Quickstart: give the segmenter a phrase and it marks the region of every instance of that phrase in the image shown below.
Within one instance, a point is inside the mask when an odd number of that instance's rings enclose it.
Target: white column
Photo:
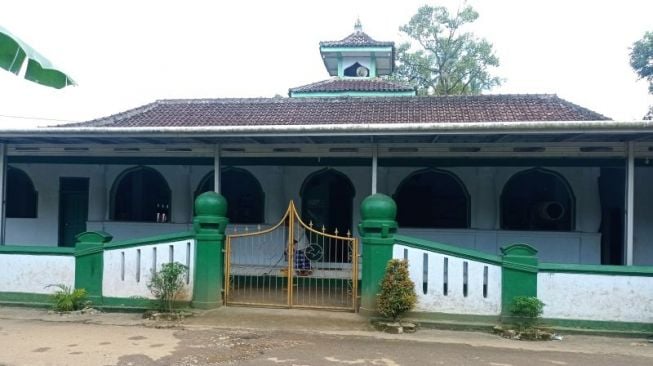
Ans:
[[[495,185],[495,179],[496,169],[493,167],[478,167],[476,172],[477,176],[475,186],[477,200],[470,199],[471,219],[471,227],[488,230],[494,230],[498,228],[497,195]]]
[[[372,173],[371,190],[371,194],[376,194],[377,192],[378,178],[378,149],[376,145],[373,147],[372,156]]]
[[[99,165],[94,166],[89,188],[89,198],[88,221],[101,222],[107,220],[107,200],[106,165]]]
[[[635,169],[634,158],[634,142],[631,141],[627,143],[626,181],[626,204],[625,247],[625,265],[633,265],[634,227],[634,173]]]
[[[0,245],[5,245],[6,221],[6,188],[7,152],[6,146],[4,143],[0,143]]]
[[[214,190],[215,192],[220,193],[220,168],[221,170],[220,161],[220,146],[219,144],[215,144],[214,149]]]

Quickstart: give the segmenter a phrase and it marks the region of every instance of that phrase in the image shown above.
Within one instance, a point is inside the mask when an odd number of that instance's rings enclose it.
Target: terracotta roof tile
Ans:
[[[290,92],[333,92],[356,91],[365,91],[380,92],[387,91],[391,92],[410,91],[414,91],[414,88],[410,86],[377,78],[367,78],[363,79],[355,78],[349,79],[333,78],[289,89]]]
[[[482,95],[478,96],[397,97],[270,98],[246,99],[208,99],[162,100],[131,110],[107,117],[68,126],[141,127],[185,126],[237,126],[336,124],[428,123],[542,121],[573,121],[608,120],[607,117],[564,100],[554,95]]]
[[[320,47],[363,47],[367,46],[372,47],[394,47],[394,42],[387,42],[377,41],[372,38],[363,31],[356,31],[343,39],[338,41],[324,41],[320,42]]]

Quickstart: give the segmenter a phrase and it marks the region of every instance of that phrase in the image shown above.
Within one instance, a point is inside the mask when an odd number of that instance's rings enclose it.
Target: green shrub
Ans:
[[[540,322],[545,304],[536,297],[518,296],[513,298],[510,310],[511,313],[515,322],[521,330],[532,328]]]
[[[53,302],[53,308],[57,311],[62,311],[60,312],[79,310],[90,303],[86,301],[87,293],[85,289],[73,289],[72,287],[61,284],[54,284],[46,287],[54,287],[58,289],[51,295]]]
[[[185,290],[185,278],[189,267],[177,262],[163,264],[161,269],[157,272],[153,272],[150,280],[147,285],[152,294],[156,297],[159,303],[159,311],[175,312],[176,300]]]
[[[380,292],[377,296],[377,304],[378,312],[385,317],[393,319],[395,321],[404,313],[412,309],[417,302],[417,298],[413,282],[409,276],[407,260],[401,260],[393,259],[388,262],[386,269],[384,278],[381,284]]]

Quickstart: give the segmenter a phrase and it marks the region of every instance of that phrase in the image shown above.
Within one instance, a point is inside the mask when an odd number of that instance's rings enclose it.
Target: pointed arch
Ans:
[[[111,190],[110,220],[125,221],[157,222],[157,213],[161,216],[165,213],[166,221],[170,221],[171,205],[171,191],[167,182],[163,176],[156,170],[152,168],[144,166],[140,166],[132,168],[126,169],[115,180]]]
[[[7,171],[6,182],[6,218],[37,218],[38,194],[29,175],[22,170],[14,167],[9,166]]]
[[[305,178],[300,190],[300,195],[302,202],[302,219],[307,223],[311,222],[317,227],[322,229],[323,225],[327,232],[332,233],[337,229],[341,233],[345,233],[352,230],[353,210],[353,199],[355,195],[355,189],[350,179],[343,173],[334,169],[326,168],[312,173]]]
[[[509,179],[504,186],[501,196],[501,228],[508,230],[568,231],[574,230],[575,224],[575,198],[572,188],[564,177],[555,171],[541,168],[533,168],[518,172]]]
[[[407,176],[399,185],[394,195],[398,210],[397,215],[397,221],[400,227],[419,228],[468,228],[470,224],[470,196],[464,184],[457,175],[449,171],[431,168],[416,171]]]
[[[245,169],[232,167],[226,167],[221,169],[220,174],[220,181],[221,193],[227,201],[228,205],[228,209],[227,216],[232,223],[241,224],[255,224],[264,223],[265,194],[259,181],[252,173]],[[195,197],[202,193],[214,190],[214,171],[211,171],[201,180],[195,192]]]

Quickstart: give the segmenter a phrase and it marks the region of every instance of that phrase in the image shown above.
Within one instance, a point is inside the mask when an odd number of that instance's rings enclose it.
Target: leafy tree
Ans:
[[[653,32],[646,32],[643,38],[635,42],[631,48],[630,59],[630,64],[631,66],[641,79],[646,79],[649,83],[649,93],[653,94]],[[644,119],[653,120],[653,106],[651,106]]]
[[[466,6],[452,15],[445,7],[425,5],[419,8],[417,13],[400,30],[412,39],[412,43],[404,43],[397,48],[398,66],[395,73],[394,79],[410,83],[416,87],[420,95],[434,94],[439,95],[459,95],[478,94],[501,84],[501,79],[492,75],[489,69],[499,66],[499,59],[494,53],[492,44],[487,41],[463,30],[464,26],[477,20],[479,14],[470,6]],[[414,50],[414,46],[419,46]]]

